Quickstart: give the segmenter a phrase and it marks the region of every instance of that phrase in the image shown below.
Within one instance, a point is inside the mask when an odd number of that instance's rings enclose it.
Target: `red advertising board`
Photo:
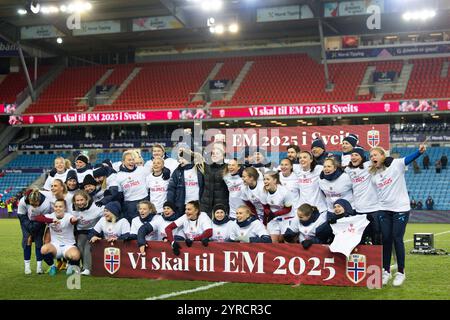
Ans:
[[[286,151],[287,146],[293,144],[300,146],[300,148],[309,150],[312,142],[317,137],[321,137],[325,144],[327,151],[341,151],[341,144],[344,138],[351,133],[356,134],[359,138],[358,144],[367,150],[377,146],[383,147],[386,151],[390,149],[390,127],[386,124],[380,124],[378,125],[361,125],[327,126],[310,126],[288,127],[258,128],[218,129],[225,135],[227,143],[227,152],[232,153],[240,150],[244,147],[259,147],[271,152]]]
[[[179,257],[173,254],[170,244],[166,242],[150,241],[144,258],[140,255],[135,241],[124,242],[118,241],[112,245],[103,239],[92,246],[93,275],[123,278],[142,278],[184,280],[222,281],[252,283],[301,284],[340,286],[367,286],[368,282],[381,284],[382,246],[357,246],[348,259],[344,255],[330,252],[328,245],[313,245],[307,250],[298,244],[226,243],[211,242],[207,248],[196,242],[190,248],[183,244]]]
[[[362,115],[373,114],[381,114],[403,112],[422,112],[445,111],[450,110],[450,101],[446,100],[440,101],[433,101],[429,110],[421,101],[416,101],[404,101],[401,106],[398,101],[380,102],[347,103],[329,104],[287,105],[262,105],[232,108],[234,107],[229,107],[210,109],[199,108],[195,109],[172,109],[168,110],[142,111],[87,113],[69,113],[49,114],[27,115],[15,115],[10,117],[9,124],[14,125],[73,124],[94,123],[105,123],[165,121],[223,119],[267,118],[288,117],[293,117],[297,119],[309,116],[334,116],[352,114],[358,114]]]

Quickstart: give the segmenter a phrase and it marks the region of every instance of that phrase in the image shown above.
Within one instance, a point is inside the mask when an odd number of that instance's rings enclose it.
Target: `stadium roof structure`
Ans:
[[[16,12],[20,8],[29,5],[30,1],[0,0],[0,36],[12,42],[20,41],[22,44],[59,55],[67,54],[120,51],[145,47],[171,46],[232,41],[281,39],[292,38],[316,41],[320,41],[319,20],[323,22],[323,32],[325,36],[353,34],[384,34],[425,30],[432,31],[441,31],[450,29],[450,0],[434,0],[429,2],[439,9],[439,14],[425,25],[420,23],[411,24],[403,23],[400,18],[400,12],[382,14],[381,30],[369,30],[366,26],[367,15],[361,15],[327,18],[323,18],[323,1],[307,0],[223,0],[224,4],[223,10],[212,15],[219,21],[238,21],[241,30],[236,34],[226,34],[219,36],[210,33],[207,22],[211,14],[202,11],[190,1],[182,0],[91,0],[93,8],[88,14],[82,14],[82,21],[120,20],[121,32],[105,34],[74,36],[65,23],[69,14],[42,15],[29,13],[21,16]],[[288,6],[297,4],[308,5],[315,18],[280,21],[265,23],[257,22],[255,9],[279,6]],[[181,23],[183,28],[132,32],[132,19],[136,18],[172,16]],[[50,25],[54,26],[63,33],[64,45],[58,45],[54,38],[26,40],[20,39],[20,28],[26,26]],[[66,1],[40,0],[41,4],[60,5]],[[416,0],[409,0],[409,5]]]

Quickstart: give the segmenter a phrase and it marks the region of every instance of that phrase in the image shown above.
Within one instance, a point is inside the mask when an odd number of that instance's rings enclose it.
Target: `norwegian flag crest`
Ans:
[[[111,274],[111,275],[117,272],[120,268],[120,248],[109,247],[104,249],[104,266],[107,272]]]
[[[355,284],[357,284],[362,281],[365,277],[366,273],[366,256],[361,254],[351,254],[347,260],[346,270],[346,274],[347,278]]]
[[[367,133],[367,142],[369,146],[373,148],[379,145],[380,143],[380,133],[379,131],[372,128],[372,130],[369,130]]]

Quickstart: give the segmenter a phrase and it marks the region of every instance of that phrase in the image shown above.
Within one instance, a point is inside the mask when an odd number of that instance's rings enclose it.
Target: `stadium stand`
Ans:
[[[19,168],[49,168],[53,167],[53,162],[55,158],[59,156],[66,157],[69,155],[65,154],[36,154],[32,155],[22,154],[10,162],[3,167],[10,169]]]
[[[414,65],[404,97],[405,99],[426,98],[434,97],[433,98],[449,97],[450,93],[450,76],[441,77],[441,72],[444,62],[449,60],[446,58],[435,58],[433,59],[415,59],[411,61]]]
[[[67,68],[46,88],[39,98],[38,101],[26,109],[25,113],[42,113],[65,112],[70,112],[85,111],[89,108],[85,105],[79,105],[82,99],[107,70],[107,66],[96,66],[92,67],[87,67]]]
[[[14,103],[18,94],[26,88],[27,84],[25,73],[21,70],[16,73],[9,73],[6,77],[0,84],[0,102]],[[39,66],[37,74],[38,78],[42,76],[48,71],[49,67],[47,66]],[[34,79],[34,69],[28,71],[31,79]]]
[[[450,169],[448,168],[444,170],[439,174],[434,170],[434,163],[444,154],[450,155],[450,147],[432,147],[427,149],[426,153],[429,155],[431,164],[429,170],[423,170],[418,174],[414,174],[411,164],[405,176],[409,192],[411,197],[424,203],[429,194],[435,201],[434,210],[450,210]],[[396,147],[392,149],[392,154],[398,154],[401,158],[415,151],[417,148],[403,147]],[[422,160],[420,157],[417,161],[421,167]]]
[[[118,110],[134,110],[196,107],[205,104],[204,100],[192,102],[194,95],[198,91],[217,62],[224,62],[215,79],[224,79],[235,80],[247,60],[254,62],[248,73],[230,101],[220,100],[213,101],[211,106],[263,104],[334,102],[353,101],[370,101],[374,97],[373,93],[358,95],[357,90],[368,66],[375,66],[377,71],[395,71],[400,74],[403,65],[402,61],[338,63],[329,65],[330,78],[333,85],[333,90],[325,90],[325,79],[322,70],[323,66],[306,54],[286,54],[274,56],[257,56],[253,57],[154,62],[149,63],[85,67],[74,67],[66,69],[43,93],[38,100],[27,109],[25,113],[42,113],[86,111],[88,106],[80,105],[80,101],[108,69],[114,70],[104,83],[120,86],[134,68],[142,68],[112,105],[96,105],[93,111]],[[417,59],[411,60],[414,66],[405,94],[395,93],[385,93],[383,99],[387,100],[438,97],[450,96],[449,76],[441,77],[441,70],[447,58]],[[348,71],[351,67],[352,77],[348,77]]]

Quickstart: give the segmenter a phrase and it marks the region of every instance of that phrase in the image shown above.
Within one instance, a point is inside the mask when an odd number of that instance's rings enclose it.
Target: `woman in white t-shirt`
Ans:
[[[264,185],[262,179],[260,179],[260,174],[254,167],[248,167],[243,170],[242,177],[244,184],[242,191],[242,199],[247,207],[249,207],[255,217],[261,221],[264,221],[264,209],[262,200],[264,196]]]
[[[269,235],[265,227],[261,221],[257,219],[250,209],[250,208],[244,205],[239,207],[236,212],[236,221],[232,225],[230,236],[230,242],[253,243],[272,243],[271,237]]]
[[[52,183],[54,179],[59,179],[63,181],[66,181],[66,179],[68,171],[72,169],[70,166],[70,161],[68,161],[69,166],[67,166],[67,164],[66,160],[62,157],[56,157],[54,161],[54,169],[51,170],[44,184],[43,189],[48,190],[50,190],[51,186]]]
[[[117,240],[128,240],[130,231],[130,225],[127,219],[123,218],[119,219],[121,215],[121,207],[119,202],[114,201],[107,204],[104,208],[104,214],[102,218],[97,222],[93,229],[90,230],[89,235],[90,242],[93,243],[99,240],[104,239],[112,243]]]
[[[339,199],[344,199],[350,202],[353,208],[353,196],[352,183],[348,174],[344,172],[339,163],[334,157],[330,157],[325,159],[322,172],[320,175],[319,186],[322,191],[325,195],[325,199],[327,204],[327,209],[329,213],[332,213],[334,209],[334,202]]]
[[[294,217],[294,213],[292,212],[292,208],[294,200],[290,191],[285,187],[281,185],[279,173],[274,171],[268,171],[264,176],[264,191],[262,201],[264,208],[264,217],[267,222],[267,227],[273,243],[283,242],[282,236],[286,230],[289,224],[289,220]]]
[[[298,179],[297,181],[298,183],[300,198],[298,202],[301,205],[306,203],[317,208],[321,213],[327,210],[327,206],[324,193],[320,189],[319,184],[320,176],[323,170],[323,166],[318,164],[316,160],[310,152],[306,151],[301,151],[300,156],[300,166],[301,168],[297,175]]]
[[[381,245],[381,231],[379,225],[379,213],[378,211],[379,205],[377,192],[375,186],[372,182],[372,176],[369,172],[370,162],[366,159],[365,150],[360,146],[355,146],[352,151],[350,161],[345,171],[349,176],[352,182],[352,187],[353,191],[355,214],[365,214],[371,223],[366,229],[365,233],[363,236],[363,243],[369,235],[373,244]]]
[[[146,182],[146,186],[149,192],[150,200],[155,206],[158,213],[162,213],[163,209],[163,205],[166,201],[170,175],[168,177],[163,174],[163,170],[165,165],[165,161],[161,158],[155,158],[152,162],[152,170],[151,174],[147,176]]]
[[[69,261],[69,266],[66,272],[69,275],[74,272],[73,266],[78,266],[80,258],[80,252],[76,246],[74,232],[74,226],[77,222],[77,218],[68,213],[66,209],[67,205],[64,199],[55,200],[54,207],[54,212],[49,214],[37,216],[36,221],[49,224],[49,228],[51,236],[51,242],[42,246],[41,251],[45,262],[50,266],[49,275],[53,276],[56,275],[57,269],[54,263],[54,258],[60,259],[64,258]]]
[[[242,190],[244,187],[244,183],[242,179],[242,175],[244,168],[238,163],[237,159],[232,159],[228,162],[226,171],[223,179],[228,188],[229,194],[229,203],[230,211],[229,216],[234,219],[236,215],[236,211],[239,206],[244,205],[244,202],[242,198]]]
[[[372,164],[369,170],[378,195],[380,214],[380,225],[382,234],[383,248],[383,284],[386,285],[391,278],[390,267],[392,248],[394,244],[397,259],[398,271],[393,282],[393,286],[401,286],[405,279],[405,251],[403,238],[409,217],[410,207],[410,201],[406,184],[405,175],[406,166],[412,162],[425,152],[426,148],[422,143],[418,150],[404,158],[396,159],[389,157],[384,149],[377,147],[370,150],[370,159]]]
[[[317,208],[306,203],[300,206],[297,210],[297,218],[291,219],[289,226],[284,235],[284,240],[287,242],[293,242],[298,236],[298,242],[302,245],[304,249],[308,249],[312,244],[316,244],[321,243],[320,239],[316,235],[316,229],[321,225],[327,221],[327,213],[325,212],[320,213]]]
[[[213,209],[213,217],[212,221],[213,225],[213,236],[211,237],[211,241],[221,242],[225,242],[230,239],[231,227],[234,222],[234,219],[230,219],[226,206],[221,204],[217,204]]]
[[[190,247],[194,241],[201,241],[204,246],[207,246],[210,238],[212,237],[213,233],[212,221],[208,214],[204,212],[200,212],[200,206],[198,201],[191,201],[186,204],[185,214],[167,226],[166,229],[167,240],[171,243],[172,248],[175,255],[179,254],[180,245],[174,239],[173,232],[172,230],[180,227],[186,236],[185,241],[187,246]]]

